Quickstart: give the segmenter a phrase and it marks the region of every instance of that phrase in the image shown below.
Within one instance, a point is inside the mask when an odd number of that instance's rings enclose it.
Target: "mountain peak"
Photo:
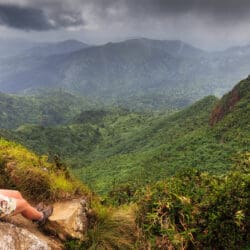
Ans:
[[[169,55],[176,58],[196,58],[201,56],[205,54],[206,52],[200,49],[194,47],[180,40],[158,40],[146,38],[142,37],[143,38],[134,38],[118,42],[110,42],[100,47],[104,48],[113,49],[120,51],[125,51],[126,54],[132,52],[132,54],[137,53],[139,51],[143,51],[147,53],[150,52],[162,55],[169,56]]]

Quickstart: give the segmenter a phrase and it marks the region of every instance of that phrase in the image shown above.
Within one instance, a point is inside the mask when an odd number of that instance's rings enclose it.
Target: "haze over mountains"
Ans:
[[[15,56],[11,53],[0,60],[0,91],[8,93],[32,93],[36,90],[50,88],[62,88],[68,91],[104,101],[109,102],[113,101],[126,106],[136,102],[147,108],[154,108],[154,102],[159,102],[161,107],[182,107],[195,101],[202,97],[210,94],[221,95],[230,89],[235,82],[249,74],[250,62],[250,51],[249,46],[243,47],[237,47],[217,52],[208,52],[193,47],[180,41],[162,41],[142,38],[129,40],[117,43],[110,43],[99,46],[92,46],[72,40],[51,44],[30,44],[26,46],[19,46],[24,49],[16,50]],[[4,43],[0,41],[0,49],[4,50]],[[146,100],[150,100],[148,104]]]

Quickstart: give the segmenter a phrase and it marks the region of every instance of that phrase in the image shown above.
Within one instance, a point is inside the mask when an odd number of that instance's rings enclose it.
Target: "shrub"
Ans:
[[[246,160],[238,161],[237,169],[230,171],[227,175],[218,177],[205,173],[194,170],[183,172],[177,176],[143,189],[139,195],[137,220],[144,233],[151,243],[154,248],[161,249],[200,249],[238,249],[239,246],[243,246],[250,241],[250,202],[249,198],[250,180],[249,161]],[[241,171],[241,166],[245,172]]]

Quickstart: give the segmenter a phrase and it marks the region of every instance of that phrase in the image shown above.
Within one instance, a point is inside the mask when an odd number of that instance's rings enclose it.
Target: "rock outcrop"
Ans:
[[[248,78],[241,81],[229,92],[222,97],[213,110],[210,117],[210,121],[209,122],[211,126],[213,126],[223,119],[224,119],[224,117],[231,113],[235,111],[235,107],[237,110],[237,107],[238,103],[243,101],[244,103],[240,104],[243,106],[247,106],[249,101],[250,80],[250,76],[248,76]]]
[[[4,218],[4,220],[0,222],[0,250],[56,250],[63,249],[62,241],[69,239],[78,239],[82,241],[86,240],[86,234],[88,226],[88,204],[85,199],[76,199],[68,201],[54,203],[54,210],[52,215],[47,222],[43,229],[50,233],[49,235],[45,235],[42,230],[37,227],[38,226],[20,215],[13,216]]]
[[[212,112],[209,123],[212,127],[214,125],[224,118],[225,115],[229,113],[240,99],[240,97],[237,89],[235,87],[229,94],[225,95],[217,105]]]
[[[28,250],[26,249],[33,250],[51,250],[51,248],[47,243],[47,242],[39,238],[26,229],[19,227],[16,226],[12,224],[4,222],[0,222],[0,250]]]
[[[58,236],[61,240],[72,239],[77,239],[82,240],[86,239],[86,235],[88,224],[87,212],[88,210],[87,202],[83,199],[79,200],[79,199],[64,202],[60,202],[53,204],[54,210],[52,216],[50,216],[48,221],[45,226],[45,229],[54,234]]]

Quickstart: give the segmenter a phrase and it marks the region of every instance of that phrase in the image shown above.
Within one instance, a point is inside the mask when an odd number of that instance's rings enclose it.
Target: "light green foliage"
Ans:
[[[16,189],[22,192],[25,196],[34,201],[63,199],[69,197],[73,197],[82,194],[90,195],[90,191],[81,183],[70,176],[67,169],[59,169],[57,165],[48,162],[46,156],[40,157],[18,144],[10,142],[0,138],[0,155],[1,163],[0,167],[1,188],[8,189]]]

